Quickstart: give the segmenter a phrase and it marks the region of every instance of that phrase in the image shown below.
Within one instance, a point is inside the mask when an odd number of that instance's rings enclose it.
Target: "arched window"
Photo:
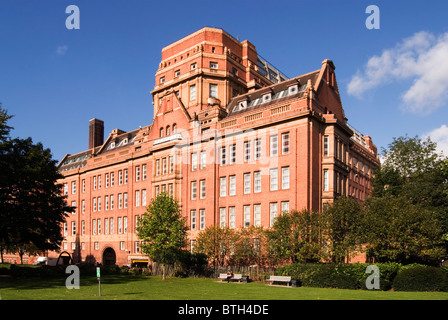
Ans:
[[[164,129],[162,126],[160,129],[160,137],[163,137],[164,135]]]
[[[173,127],[173,133],[174,135],[177,131],[177,126],[175,122],[172,127]]]
[[[170,126],[168,125],[166,128],[166,134],[168,137],[171,133],[170,130]]]

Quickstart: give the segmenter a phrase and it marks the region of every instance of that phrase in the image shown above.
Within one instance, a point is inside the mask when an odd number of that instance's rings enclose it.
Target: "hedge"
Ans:
[[[301,286],[312,287],[334,288],[347,289],[366,289],[366,279],[370,274],[366,274],[366,269],[369,263],[338,264],[331,263],[329,264],[291,264],[278,268],[275,273],[277,275],[290,276],[294,279],[298,279]],[[448,291],[448,268],[429,267],[421,265],[411,265],[403,266],[397,263],[379,263],[373,264],[379,268],[380,276],[380,290],[425,291]]]

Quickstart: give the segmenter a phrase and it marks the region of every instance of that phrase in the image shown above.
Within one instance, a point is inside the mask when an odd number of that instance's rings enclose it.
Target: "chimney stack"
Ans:
[[[94,148],[103,144],[104,140],[104,121],[94,118],[89,121],[89,149],[90,149]]]

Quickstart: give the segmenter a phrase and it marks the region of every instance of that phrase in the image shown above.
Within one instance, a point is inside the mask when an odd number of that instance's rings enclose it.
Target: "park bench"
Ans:
[[[271,285],[275,282],[287,283],[287,286],[289,286],[292,280],[290,276],[270,276],[270,278],[266,281],[270,282],[270,286]]]
[[[242,276],[242,274],[234,274],[232,278],[230,280],[241,282],[245,280],[246,277]],[[218,278],[219,279],[223,280],[221,281],[227,280],[227,274],[225,273],[220,273],[220,274]]]

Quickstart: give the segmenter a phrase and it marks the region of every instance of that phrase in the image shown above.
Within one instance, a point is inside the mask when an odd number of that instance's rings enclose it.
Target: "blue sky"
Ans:
[[[95,117],[105,121],[105,137],[115,128],[128,131],[151,123],[153,113],[151,92],[163,47],[205,26],[219,27],[241,40],[248,40],[255,45],[260,55],[288,76],[293,77],[319,69],[324,59],[332,59],[336,66],[336,73],[344,109],[351,125],[361,132],[372,137],[379,150],[391,143],[394,136],[429,136],[448,152],[448,24],[446,20],[448,2],[429,0],[423,3],[416,1],[350,0],[204,1],[82,0],[0,0],[0,101],[10,114],[16,116],[9,123],[15,128],[11,136],[24,138],[29,137],[51,149],[55,159],[60,160],[67,153],[78,153],[88,148],[88,121]],[[65,25],[66,7],[73,4],[80,9],[80,30],[68,30]],[[364,23],[369,15],[365,12],[368,5],[377,5],[380,10],[380,30],[368,30]]]

